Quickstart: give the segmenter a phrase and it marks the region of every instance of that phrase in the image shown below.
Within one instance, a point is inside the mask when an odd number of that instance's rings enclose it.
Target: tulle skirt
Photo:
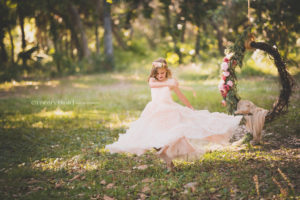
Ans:
[[[132,122],[127,130],[125,134],[119,134],[118,140],[112,144],[107,145],[105,149],[112,153],[117,153],[126,152],[140,155],[153,148],[162,148],[168,145],[172,144],[180,138],[185,138],[192,148],[187,148],[184,146],[179,146],[186,143],[177,143],[176,150],[183,148],[185,148],[184,153],[179,154],[173,153],[176,157],[184,159],[193,159],[197,158],[201,155],[210,150],[221,149],[229,144],[229,141],[235,130],[239,124],[242,117],[229,115],[217,112],[210,112],[207,110],[193,110],[187,107],[181,105],[173,101],[150,101],[146,106],[140,116],[136,121]]]

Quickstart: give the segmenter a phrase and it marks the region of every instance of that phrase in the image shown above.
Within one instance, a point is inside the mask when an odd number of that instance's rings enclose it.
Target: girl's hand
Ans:
[[[190,109],[195,110],[192,106],[188,106]]]

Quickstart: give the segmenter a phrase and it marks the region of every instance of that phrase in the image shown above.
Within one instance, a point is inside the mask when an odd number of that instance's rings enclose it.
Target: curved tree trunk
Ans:
[[[24,25],[24,18],[21,13],[20,15],[19,13],[19,20],[21,31],[22,43],[22,47],[23,51],[25,50],[26,46],[25,34]]]
[[[106,60],[106,64],[105,68],[109,70],[112,70],[114,67],[114,55],[112,37],[112,27],[110,9],[110,4],[106,2],[106,0],[103,1],[104,13],[103,19],[104,25],[104,49]]]
[[[80,41],[82,49],[82,56],[85,57],[89,57],[90,55],[90,50],[88,48],[88,43],[83,24],[81,20],[77,9],[74,5],[70,3],[70,7],[69,7],[75,23],[76,29],[77,27],[77,32],[81,33],[80,34],[81,41]]]
[[[24,18],[22,13],[21,8],[18,8],[18,14],[20,27],[21,31],[22,43],[22,51],[25,52],[26,44],[25,36],[24,23]],[[25,58],[22,58],[22,65],[25,66],[26,66],[26,62]]]
[[[14,58],[14,44],[13,37],[11,32],[11,28],[9,26],[8,30],[8,34],[10,39],[11,51],[11,63],[14,64],[15,63]]]
[[[127,50],[128,48],[127,44],[126,43],[123,39],[121,34],[122,34],[118,27],[115,25],[113,25],[112,28],[113,35],[114,35],[116,40],[120,46],[123,50]]]

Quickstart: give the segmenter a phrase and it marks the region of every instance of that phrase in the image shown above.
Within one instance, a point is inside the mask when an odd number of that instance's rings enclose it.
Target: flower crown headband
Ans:
[[[156,67],[163,67],[164,65],[164,63],[158,62],[152,62],[152,65]]]

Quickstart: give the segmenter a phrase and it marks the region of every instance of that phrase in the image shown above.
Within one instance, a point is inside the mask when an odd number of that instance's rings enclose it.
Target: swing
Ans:
[[[255,38],[251,31],[252,25],[250,21],[250,0],[248,0],[248,22],[249,24],[245,31],[237,38],[233,46],[228,47],[225,51],[226,55],[221,65],[222,73],[222,79],[219,85],[219,89],[223,97],[222,104],[227,107],[229,114],[254,114],[252,113],[245,113],[245,106],[254,108],[252,102],[245,100],[241,100],[238,94],[236,85],[237,79],[235,72],[235,68],[238,64],[241,69],[243,62],[244,54],[246,50],[254,50],[258,49],[263,51],[273,58],[273,60],[278,72],[281,85],[282,86],[280,92],[279,96],[273,105],[272,109],[268,110],[262,109],[261,110],[264,114],[260,121],[263,121],[262,126],[261,125],[258,126],[262,128],[258,131],[259,133],[256,139],[259,143],[261,137],[260,133],[263,126],[264,122],[268,123],[274,119],[281,114],[286,113],[288,109],[289,100],[292,93],[292,89],[295,83],[294,80],[287,70],[286,68],[286,64],[283,60],[277,48],[268,44],[264,42],[255,42]],[[247,123],[251,123],[255,120],[248,116],[246,117]],[[255,130],[257,126],[249,130],[255,138]]]

